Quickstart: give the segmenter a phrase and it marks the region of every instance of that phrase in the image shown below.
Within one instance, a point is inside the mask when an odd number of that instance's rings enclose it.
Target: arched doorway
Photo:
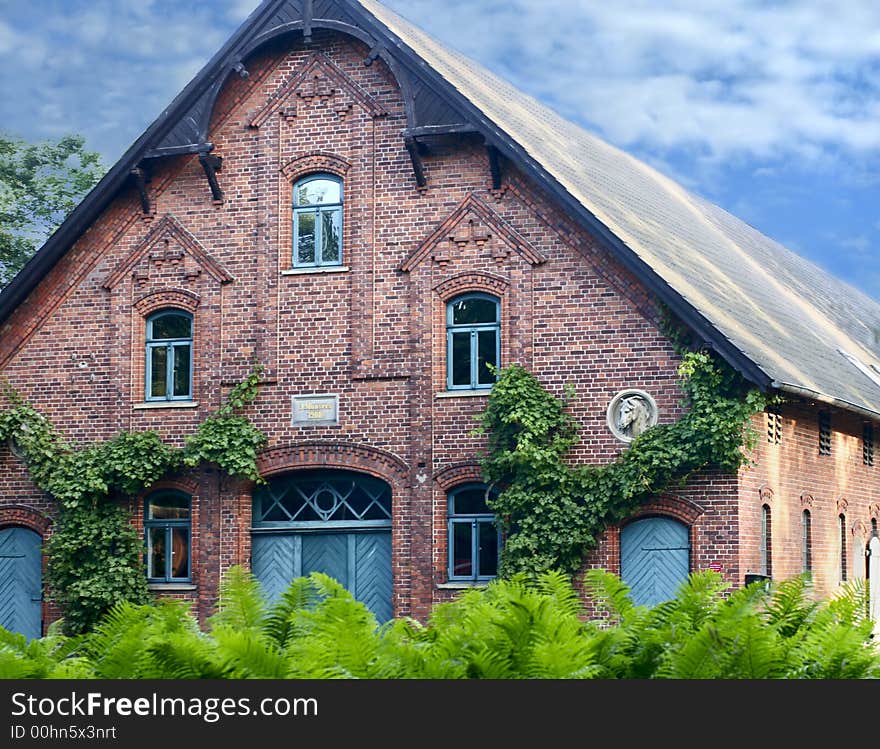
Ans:
[[[651,606],[672,599],[680,585],[688,579],[690,548],[688,527],[679,521],[668,517],[647,517],[627,524],[620,532],[621,578],[630,587],[632,600],[637,604]]]
[[[40,638],[42,626],[42,568],[41,549],[42,539],[38,533],[23,527],[7,527],[0,530],[0,625],[10,631],[23,634],[29,639]]]
[[[380,623],[392,618],[391,529],[391,488],[387,483],[368,475],[346,471],[304,470],[275,477],[255,493],[253,505],[252,570],[271,600],[276,600],[293,579],[318,571],[335,578],[371,609]]]

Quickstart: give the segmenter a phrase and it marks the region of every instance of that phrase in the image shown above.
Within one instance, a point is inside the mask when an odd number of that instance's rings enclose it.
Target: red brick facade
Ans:
[[[209,137],[223,163],[218,176],[225,198],[213,201],[197,156],[168,157],[157,166],[148,185],[151,211],[145,216],[135,190],[118,197],[0,330],[0,373],[75,442],[105,440],[121,430],[155,429],[178,446],[258,359],[268,371],[251,416],[270,439],[259,465],[264,476],[320,467],[360,471],[387,481],[393,493],[392,567],[394,612],[424,618],[433,604],[456,594],[447,581],[447,490],[479,478],[478,462],[483,440],[471,433],[486,402],[485,392],[446,392],[446,303],[461,293],[480,290],[500,299],[502,364],[523,363],[557,396],[569,382],[578,390],[570,409],[583,428],[574,460],[605,463],[625,448],[606,427],[606,405],[623,388],[641,388],[655,397],[663,423],[680,416],[676,353],[658,329],[658,305],[642,285],[509,163],[500,190],[493,190],[486,148],[477,135],[457,135],[437,141],[424,158],[428,186],[418,189],[400,131],[406,126],[404,103],[392,73],[379,61],[365,67],[368,47],[347,37],[321,30],[310,46],[272,47],[248,62],[249,78],[232,78],[218,100]],[[773,576],[799,573],[798,523],[803,495],[812,496],[814,570],[823,591],[836,584],[836,521],[842,507],[849,531],[851,574],[859,573],[860,553],[878,509],[876,468],[861,465],[861,421],[835,413],[833,455],[818,457],[815,408],[806,405],[785,410],[781,445],[759,444],[755,465],[736,476],[706,473],[641,511],[675,517],[691,528],[691,569],[717,568],[735,585],[760,564],[760,508],[766,499],[773,511]],[[193,584],[160,592],[194,600],[202,619],[213,610],[220,574],[232,564],[250,564],[252,488],[207,471],[162,485],[182,489],[193,497]],[[307,271],[291,266],[292,183],[314,172],[329,172],[344,180],[343,265]],[[173,307],[193,314],[193,401],[171,404],[144,403],[144,322],[152,312]],[[16,458],[4,446],[0,451],[0,524],[33,524],[52,513],[51,503],[36,491]],[[291,425],[292,395],[337,394],[339,424],[309,427]],[[612,528],[585,564],[619,571],[619,533]],[[134,522],[143,525],[143,506],[132,505]]]

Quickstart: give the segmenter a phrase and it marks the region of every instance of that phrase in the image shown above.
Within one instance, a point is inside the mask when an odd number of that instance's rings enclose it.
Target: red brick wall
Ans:
[[[149,188],[152,212],[144,217],[135,193],[122,193],[0,330],[1,373],[75,441],[106,439],[122,429],[154,429],[178,446],[258,358],[267,368],[266,381],[250,414],[270,440],[260,464],[266,473],[323,465],[367,471],[392,484],[394,603],[396,614],[426,617],[432,604],[456,594],[447,587],[446,491],[475,477],[484,441],[471,433],[487,396],[445,393],[445,304],[458,293],[482,289],[501,298],[503,364],[524,363],[558,396],[569,383],[577,389],[571,412],[584,428],[573,460],[598,463],[613,459],[623,447],[605,426],[606,405],[621,388],[640,387],[655,396],[663,423],[680,415],[675,352],[658,330],[656,303],[637,282],[514,167],[505,164],[504,189],[492,191],[487,154],[478,137],[462,136],[435,141],[424,161],[429,186],[418,190],[400,132],[406,125],[403,102],[393,76],[381,62],[365,67],[366,46],[322,31],[309,49],[272,46],[248,61],[249,79],[232,78],[219,97],[209,138],[224,161],[218,177],[226,200],[214,202],[196,157],[177,157],[155,165]],[[250,488],[205,470],[190,478],[194,517],[193,548],[194,589],[173,593],[194,602],[202,619],[212,612],[222,571],[250,559]],[[752,528],[749,490],[740,491],[744,509],[736,511],[736,477],[706,474],[645,510],[681,516],[692,528],[694,569],[717,563],[734,583],[753,562],[753,551],[738,552],[739,528]],[[291,182],[317,168],[344,178],[344,268],[322,273],[291,273]],[[194,405],[182,408],[143,408],[144,326],[148,314],[170,303],[194,313]],[[23,503],[47,514],[52,510],[5,448],[0,448],[0,505]],[[339,395],[339,426],[291,427],[291,395],[331,393]],[[610,530],[587,562],[617,571],[616,530]],[[863,516],[867,500],[845,485],[852,508]],[[300,74],[308,64],[325,78],[314,85]],[[134,523],[142,525],[142,506],[134,504]],[[777,497],[789,490],[776,478]],[[817,472],[814,491],[824,497]]]
[[[781,441],[776,445],[767,441],[766,416],[762,414],[753,421],[760,438],[753,456],[754,465],[741,470],[739,495],[740,557],[743,570],[758,572],[760,565],[761,508],[764,503],[771,507],[772,549],[772,575],[774,579],[783,579],[802,573],[802,515],[805,508],[811,512],[813,577],[817,595],[831,595],[839,585],[840,575],[839,515],[846,517],[847,575],[849,579],[865,576],[865,549],[870,536],[871,522],[880,512],[880,465],[868,466],[863,463],[863,419],[843,411],[833,410],[831,416],[831,455],[819,455],[818,411],[825,406],[803,402],[784,405],[781,411]]]

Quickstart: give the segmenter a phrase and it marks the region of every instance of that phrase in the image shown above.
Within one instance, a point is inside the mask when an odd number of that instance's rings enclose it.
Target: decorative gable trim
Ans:
[[[410,272],[432,254],[435,260],[442,265],[449,261],[444,244],[448,243],[460,247],[466,246],[471,243],[481,246],[497,238],[502,246],[496,242],[492,252],[498,261],[503,260],[507,253],[508,248],[517,252],[529,263],[536,265],[546,262],[547,258],[527,240],[523,237],[496,212],[472,193],[466,197],[447,219],[443,221],[437,229],[413,251],[399,267],[401,271]]]
[[[185,254],[189,255],[220,284],[230,283],[234,280],[224,267],[207,252],[193,235],[189,233],[173,215],[167,213],[153,228],[129,256],[108,276],[103,285],[105,289],[112,290],[129,274],[134,272],[138,264],[146,257],[157,262],[169,261],[180,262]]]
[[[294,96],[304,100],[320,99],[326,102],[336,98],[336,92],[345,92],[372,117],[384,116],[388,113],[374,98],[367,93],[343,70],[324,54],[314,50],[303,66],[289,77],[268,99],[262,107],[250,120],[249,127],[259,128],[275,113],[280,110],[285,118],[297,117],[297,100],[289,101]],[[339,101],[334,101],[333,108],[341,115],[348,111],[352,105]]]

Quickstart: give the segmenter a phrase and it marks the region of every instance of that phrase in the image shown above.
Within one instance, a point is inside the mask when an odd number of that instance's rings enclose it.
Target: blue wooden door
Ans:
[[[29,639],[41,637],[42,578],[41,549],[41,537],[36,533],[26,528],[14,527],[0,530],[0,625],[10,631],[24,634]]]
[[[270,600],[276,600],[294,578],[320,572],[335,578],[359,600],[366,604],[381,623],[392,618],[391,531],[379,531],[316,533],[263,533],[254,535],[252,543],[252,570]]]
[[[391,525],[391,488],[387,483],[371,476],[348,471],[303,470],[273,478],[255,493],[253,506],[252,571],[271,600],[276,600],[294,578],[320,572],[333,577],[370,608],[380,623],[392,618]]]
[[[620,538],[621,558],[621,577],[631,590],[631,598],[637,604],[651,606],[672,599],[680,585],[687,580],[689,572],[689,532],[687,527],[679,521],[664,517],[650,517],[632,522],[622,529]]]

